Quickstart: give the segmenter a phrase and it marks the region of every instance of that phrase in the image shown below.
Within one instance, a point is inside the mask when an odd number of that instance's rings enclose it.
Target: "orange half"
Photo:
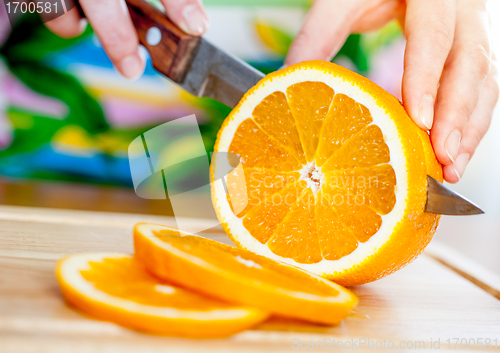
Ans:
[[[366,283],[390,274],[416,258],[432,238],[438,224],[439,215],[425,213],[427,174],[442,182],[442,169],[435,156],[428,136],[415,125],[397,99],[367,79],[340,66],[327,62],[311,61],[295,65],[268,75],[247,93],[223,123],[215,145],[215,152],[229,152],[240,157],[240,166],[227,176],[227,194],[222,179],[212,183],[212,200],[220,222],[235,244],[241,248],[299,267],[347,286]],[[225,163],[223,153],[217,154],[212,163],[212,173]]]

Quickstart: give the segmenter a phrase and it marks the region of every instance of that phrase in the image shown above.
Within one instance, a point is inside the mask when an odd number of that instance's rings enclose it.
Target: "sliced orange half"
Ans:
[[[181,233],[176,229],[153,224],[140,223],[135,226],[134,239],[136,257],[145,264],[149,271],[158,277],[210,296],[231,302],[254,307],[276,314],[323,324],[338,324],[358,302],[357,297],[348,290],[332,282],[298,268],[286,265],[241,249],[197,236]]]
[[[208,298],[157,279],[147,272],[143,264],[133,257],[125,254],[101,253],[91,253],[67,256],[59,261],[56,270],[57,279],[65,299],[72,305],[84,312],[98,318],[114,322],[130,328],[151,333],[195,337],[220,337],[229,335],[251,327],[265,320],[269,316],[261,310],[225,303],[215,299]]]
[[[363,284],[390,274],[416,258],[430,241],[437,228],[439,215],[425,213],[427,174],[442,182],[442,169],[435,156],[428,135],[414,124],[396,98],[367,79],[340,66],[327,62],[311,61],[295,65],[268,75],[247,93],[223,123],[214,150],[240,156],[241,165],[227,176],[227,194],[222,179],[212,183],[212,200],[220,222],[235,244],[241,248],[299,267],[347,286]],[[223,153],[213,155],[212,172],[222,163]]]

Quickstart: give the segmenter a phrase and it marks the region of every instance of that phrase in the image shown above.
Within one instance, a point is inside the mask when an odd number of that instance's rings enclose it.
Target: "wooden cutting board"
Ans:
[[[500,350],[500,277],[434,241],[422,256],[402,270],[377,282],[352,288],[361,300],[356,312],[335,327],[324,327],[301,322],[274,318],[254,329],[224,339],[208,340],[194,340],[148,335],[129,330],[108,322],[95,320],[76,311],[64,303],[53,273],[56,260],[65,254],[78,252],[111,251],[132,253],[133,249],[131,233],[133,224],[142,221],[173,225],[173,219],[167,217],[5,206],[0,207],[0,353],[38,352],[170,352],[174,351],[267,352],[295,351],[299,348],[319,349],[350,348],[362,352],[374,348],[378,351],[400,351],[404,348],[425,348],[429,350],[454,350],[460,348],[486,348],[489,341],[490,350]],[[205,232],[206,237],[230,243],[220,227]]]

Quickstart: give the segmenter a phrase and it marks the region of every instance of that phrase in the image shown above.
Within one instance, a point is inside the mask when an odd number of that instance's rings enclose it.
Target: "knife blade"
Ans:
[[[484,213],[477,205],[450,189],[446,187],[441,183],[429,176],[427,176],[427,180],[428,184],[427,189],[427,200],[425,208],[425,212],[447,215],[471,215],[482,214]]]
[[[217,48],[202,38],[200,38],[198,48],[185,76],[183,81],[178,84],[189,92],[199,97],[209,97],[221,102],[232,108],[234,108],[241,99],[243,95],[261,79],[265,76],[265,75],[243,61]]]
[[[138,34],[140,43],[149,51],[153,65],[155,69],[178,84],[187,91],[199,97],[210,97],[234,108],[246,92],[265,76],[262,73],[239,59],[219,49],[201,37],[194,37],[185,33],[177,27],[159,10],[143,0],[125,0],[133,22]],[[448,188],[428,175],[427,199],[425,212],[449,215],[468,215],[485,213],[471,202]]]

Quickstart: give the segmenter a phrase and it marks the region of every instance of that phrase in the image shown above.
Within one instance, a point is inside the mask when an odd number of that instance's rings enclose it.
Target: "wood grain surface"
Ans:
[[[86,316],[66,305],[59,291],[53,272],[56,259],[68,253],[99,251],[132,252],[131,226],[139,221],[174,225],[173,218],[158,216],[131,215],[84,211],[55,210],[0,205],[0,352],[170,352],[174,351],[233,352],[268,352],[294,351],[300,341],[307,346],[311,340],[318,345],[334,340],[346,344],[357,342],[360,352],[368,350],[367,342],[387,346],[423,346],[431,352],[439,339],[441,351],[453,350],[456,339],[469,342],[488,339],[500,343],[500,301],[489,288],[495,288],[496,282],[481,267],[451,255],[441,244],[431,244],[427,253],[402,270],[377,282],[352,288],[361,300],[355,312],[336,327],[317,326],[303,322],[274,318],[255,328],[225,339],[209,340],[194,340],[147,335],[132,331],[109,322],[99,321]],[[204,232],[204,236],[228,243],[228,239],[219,227]],[[465,262],[459,272],[453,269]],[[193,220],[193,225],[204,220]]]

